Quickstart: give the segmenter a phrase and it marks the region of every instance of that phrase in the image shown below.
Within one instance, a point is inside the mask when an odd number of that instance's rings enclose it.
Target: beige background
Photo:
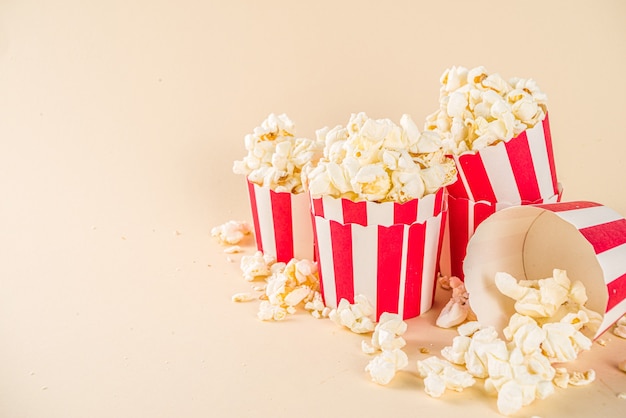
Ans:
[[[296,122],[300,136],[312,136],[316,128],[345,122],[351,112],[365,111],[371,116],[398,119],[407,112],[418,122],[437,107],[439,75],[451,65],[483,66],[506,77],[533,77],[548,95],[558,175],[565,189],[564,200],[596,200],[626,215],[622,160],[626,149],[622,125],[626,111],[626,3],[620,0],[586,1],[317,1],[60,1],[1,0],[0,15],[0,417],[378,416],[455,415],[497,416],[494,399],[485,399],[478,388],[436,400],[426,397],[414,366],[419,347],[429,347],[435,355],[455,334],[432,327],[436,311],[410,322],[408,338],[411,366],[386,389],[370,383],[362,370],[369,359],[358,349],[362,338],[302,314],[277,325],[255,320],[256,304],[233,305],[230,294],[248,289],[235,263],[230,263],[209,235],[211,227],[231,219],[250,219],[243,179],[231,174],[232,161],[243,156],[243,137],[272,112],[285,112]],[[568,389],[522,410],[517,416],[613,416],[626,405],[614,395],[626,389],[626,377],[614,367],[626,354],[626,342],[610,335],[606,348],[597,345],[572,368],[596,367],[600,379],[590,387]],[[448,295],[440,294],[437,310]]]

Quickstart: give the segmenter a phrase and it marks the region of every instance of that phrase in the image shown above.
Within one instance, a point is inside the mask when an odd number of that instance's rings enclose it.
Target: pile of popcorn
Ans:
[[[305,164],[316,161],[320,158],[322,153],[323,143],[306,138],[295,138],[294,129],[294,123],[284,114],[279,115],[271,114],[252,133],[245,136],[245,147],[248,153],[241,161],[235,161],[233,167],[234,173],[246,175],[249,181],[263,187],[268,187],[277,192],[303,193],[301,171]]]
[[[444,147],[449,154],[459,155],[468,151],[476,151],[502,141],[508,141],[525,130],[531,128],[545,118],[547,97],[538,87],[533,79],[513,78],[507,81],[497,74],[488,74],[485,68],[481,66],[471,69],[460,67],[453,67],[445,71],[440,80],[440,88],[439,109],[427,117],[424,130],[436,132],[442,136]]]
[[[556,367],[552,363],[568,362],[576,359],[579,352],[590,349],[592,342],[582,331],[588,332],[596,327],[600,315],[584,307],[587,298],[585,289],[581,282],[571,282],[564,271],[555,269],[552,277],[539,280],[524,280],[518,281],[507,273],[496,273],[495,283],[500,292],[516,301],[515,311],[503,333],[505,340],[500,338],[496,329],[491,326],[483,326],[477,321],[466,322],[457,328],[459,335],[453,339],[452,345],[444,348],[441,352],[444,360],[434,356],[418,362],[418,372],[424,378],[425,392],[431,396],[439,397],[448,389],[459,391],[475,384],[476,379],[483,379],[486,392],[497,396],[497,407],[501,414],[510,415],[537,399],[543,399],[555,392],[555,386],[564,388],[570,385],[580,385],[592,382],[595,377],[594,371],[569,373],[566,368]]]
[[[362,112],[357,114],[352,114],[346,127],[339,125],[331,129],[323,128],[316,132],[317,140],[324,143],[323,157],[316,163],[308,164],[303,171],[305,186],[314,198],[324,195],[356,201],[366,201],[383,202],[387,201],[404,202],[435,192],[442,187],[453,182],[456,178],[456,169],[453,161],[445,156],[440,135],[433,131],[420,132],[416,125],[408,115],[403,115],[399,126],[388,119],[372,119]]]
[[[263,285],[253,287],[263,293],[257,298],[261,300],[257,317],[264,321],[279,321],[296,312],[298,307],[302,307],[317,318],[327,317],[331,309],[324,306],[319,288],[319,281],[317,264],[305,259],[299,260],[295,258],[286,263],[276,261],[275,257],[257,251],[254,255],[241,257],[240,267],[245,280],[251,282],[264,281]],[[236,302],[245,302],[255,299],[254,295],[250,293],[237,293],[231,298]]]

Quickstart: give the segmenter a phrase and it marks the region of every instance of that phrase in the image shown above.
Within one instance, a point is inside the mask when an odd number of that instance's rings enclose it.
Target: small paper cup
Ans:
[[[418,316],[429,310],[433,303],[438,260],[441,249],[441,239],[446,216],[445,205],[445,192],[442,188],[438,193],[401,204],[395,203],[353,202],[349,200],[324,197],[312,201],[316,247],[322,293],[326,306],[336,307],[342,298],[354,304],[354,296],[362,294],[375,306],[377,320],[383,312],[399,313],[404,319]]]
[[[444,237],[443,249],[440,264],[440,272],[445,275],[451,275],[456,276],[462,280],[464,276],[463,269],[463,261],[465,258],[467,245],[477,227],[486,219],[497,211],[510,207],[523,205],[549,203],[554,203],[559,201],[562,193],[562,189],[559,184],[559,193],[547,199],[543,199],[533,202],[517,202],[513,203],[507,202],[474,201],[463,198],[456,198],[452,196],[448,196],[448,223]]]
[[[276,192],[267,187],[262,187],[248,180],[248,189],[254,226],[257,248],[265,254],[274,255],[279,262],[287,262],[293,258],[313,260],[314,254],[314,241],[310,207],[310,200],[307,193],[296,194],[285,192]]]
[[[477,202],[483,201],[492,202],[531,202],[544,201],[559,193],[548,117],[547,113],[544,120],[533,127],[526,130],[511,140],[487,147],[475,153],[466,153],[459,156],[451,156],[455,161],[458,173],[457,181],[447,187],[449,194],[456,198],[462,198]]]
[[[602,323],[589,337],[595,339],[626,313],[626,220],[621,215],[609,208],[593,202],[578,201],[552,204],[512,207],[497,212],[480,224],[469,243],[464,265],[465,285],[469,293],[469,302],[481,323],[499,328],[505,326],[514,311],[514,300],[502,295],[495,286],[494,277],[497,272],[507,272],[519,280],[524,279],[535,280],[552,276],[553,268],[565,270],[572,281],[580,280],[587,290],[588,300],[586,307],[603,315]]]

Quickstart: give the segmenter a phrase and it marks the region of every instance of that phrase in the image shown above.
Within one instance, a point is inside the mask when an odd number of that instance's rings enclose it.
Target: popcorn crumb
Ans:
[[[591,383],[595,380],[596,375],[594,369],[590,369],[584,372],[575,371],[570,373],[569,384],[575,386],[580,386],[587,385]]]
[[[257,299],[255,295],[251,293],[247,292],[240,292],[242,293],[237,293],[233,295],[231,299],[232,299],[233,302],[247,302],[252,300]]]
[[[226,259],[226,261],[230,263],[234,263],[235,261],[235,259],[231,258],[233,257],[227,256]]]
[[[597,339],[595,342],[599,345],[604,347],[605,346],[607,345],[607,340],[603,339]]]
[[[620,370],[626,373],[626,360],[623,360],[619,362],[618,365],[619,370]]]
[[[612,330],[613,334],[621,338],[625,338],[626,340],[626,315],[624,315],[618,320]]]
[[[244,237],[252,232],[252,227],[246,221],[236,221],[232,220],[211,229],[211,235],[217,238],[221,244],[232,245],[238,244]]]
[[[430,350],[428,348],[424,347],[420,347],[419,350],[420,353],[423,354],[429,354],[430,352]]]
[[[626,392],[621,392],[617,393],[616,397],[619,399],[626,399]]]

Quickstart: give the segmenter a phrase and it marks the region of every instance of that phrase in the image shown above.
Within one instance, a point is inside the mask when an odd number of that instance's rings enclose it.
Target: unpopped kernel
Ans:
[[[441,139],[438,134],[433,132],[421,132],[408,115],[403,115],[398,126],[389,119],[372,119],[362,112],[357,114],[352,114],[346,126],[337,126],[332,129],[324,128],[317,131],[317,139],[324,142],[324,154],[317,164],[310,163],[303,169],[304,185],[313,197],[324,195],[356,201],[369,201],[382,202],[386,201],[405,202],[435,192],[456,179],[456,170],[453,160],[443,155]]]
[[[211,229],[211,235],[217,238],[222,244],[229,245],[234,245],[239,243],[244,237],[252,232],[252,227],[246,221],[236,221],[232,220]]]
[[[278,192],[302,193],[301,169],[307,163],[316,161],[321,157],[323,144],[324,143],[306,138],[295,138],[295,125],[285,114],[277,115],[271,113],[265,121],[250,134],[245,136],[245,147],[249,154],[240,161],[234,161],[233,170],[236,174],[242,174],[247,176],[248,180],[261,186],[268,187]]]
[[[338,325],[346,327],[356,333],[365,333],[372,332],[375,328],[375,323],[373,319],[375,312],[374,308],[364,295],[356,295],[354,299],[354,304],[352,304],[346,299],[341,299],[337,307],[329,312],[329,318]]]

